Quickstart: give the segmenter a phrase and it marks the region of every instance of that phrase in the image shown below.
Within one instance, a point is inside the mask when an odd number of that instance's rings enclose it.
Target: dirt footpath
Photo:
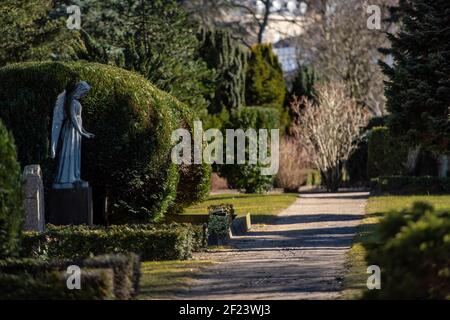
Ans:
[[[303,195],[292,205],[281,213],[274,223],[255,229],[243,236],[232,238],[233,249],[199,255],[195,258],[219,261],[218,264],[206,269],[193,280],[189,289],[174,298],[183,299],[326,299],[335,299],[339,297],[342,277],[344,273],[346,255],[352,243],[358,225],[363,217],[368,194],[364,192],[353,192],[355,193],[313,194]]]

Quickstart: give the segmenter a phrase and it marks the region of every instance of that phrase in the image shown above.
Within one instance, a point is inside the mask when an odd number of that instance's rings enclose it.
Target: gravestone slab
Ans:
[[[249,212],[248,214],[244,216],[240,216],[234,219],[231,226],[231,231],[233,236],[236,236],[243,235],[248,232],[251,228],[251,216]]]
[[[44,189],[41,169],[39,165],[29,165],[24,168],[23,177],[25,183],[24,188],[24,199],[25,221],[23,229],[26,231],[36,231],[43,232],[45,228],[44,207]]]
[[[49,206],[49,223],[56,225],[92,225],[93,223],[92,187],[76,186],[74,188],[64,189],[53,189],[51,190]]]

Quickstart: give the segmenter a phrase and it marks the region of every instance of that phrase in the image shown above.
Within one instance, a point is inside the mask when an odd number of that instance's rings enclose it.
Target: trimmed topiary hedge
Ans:
[[[381,290],[371,290],[366,293],[366,298],[389,299],[449,299],[450,292],[450,212],[436,212],[433,207],[425,203],[417,203],[410,209],[399,212],[392,212],[382,219],[378,227],[377,238],[365,245],[367,252],[366,259],[369,265],[378,265],[381,269]]]
[[[404,195],[450,194],[450,178],[443,178],[427,176],[416,177],[412,176],[390,176],[388,177],[380,177],[371,180],[371,190],[373,194],[381,194]]]
[[[398,141],[391,136],[387,127],[375,127],[369,132],[368,147],[367,171],[369,179],[381,176],[401,175],[405,173],[405,164],[407,160],[408,149]]]
[[[84,270],[82,277],[83,284],[81,290],[68,290],[66,284],[66,273],[62,271],[57,271],[47,272],[34,276],[27,273],[9,274],[0,274],[0,299],[3,300],[110,300],[114,299],[113,272],[107,269],[100,269],[98,270]]]
[[[191,166],[182,170],[170,161],[170,153],[172,145],[170,137],[173,130],[182,127],[190,127],[193,117],[185,106],[169,95],[157,89],[142,77],[132,72],[106,65],[85,62],[65,63],[44,62],[15,64],[0,69],[0,116],[15,135],[18,151],[18,158],[21,164],[39,163],[42,167],[47,186],[49,185],[54,167],[54,162],[49,157],[49,141],[53,108],[57,96],[70,81],[86,80],[94,89],[82,100],[84,126],[95,134],[97,138],[83,142],[82,163],[82,176],[94,186],[94,202],[97,218],[102,216],[101,206],[106,196],[110,205],[109,223],[146,222],[159,220],[171,206],[184,206],[199,200],[204,196],[204,190],[208,188],[209,166]],[[189,187],[189,196],[177,196],[177,188],[179,180]]]
[[[36,259],[12,259],[0,261],[0,299],[81,299],[85,300],[98,299],[114,299],[127,300],[135,297],[139,293],[140,263],[139,258],[133,254],[125,255],[107,255],[81,260],[58,260],[48,261]],[[81,290],[69,290],[66,285],[67,269],[71,264],[81,268]]]
[[[6,129],[0,120],[0,259],[15,255],[18,251],[20,240],[20,233],[24,217],[22,207],[23,194],[22,193],[22,185],[20,167],[16,157],[16,150],[12,135]]]
[[[48,226],[46,231],[42,233],[30,232],[24,232],[23,239],[22,257],[26,257],[43,255],[47,258],[56,259],[63,259],[84,258],[93,255],[134,252],[139,255],[143,261],[158,260],[181,260],[190,258],[193,251],[203,247],[203,230],[202,226],[175,224],[156,226],[150,225],[140,225],[112,226],[107,228],[80,226],[66,226],[62,227]]]

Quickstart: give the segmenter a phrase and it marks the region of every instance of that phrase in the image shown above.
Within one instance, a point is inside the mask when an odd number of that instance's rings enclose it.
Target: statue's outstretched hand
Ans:
[[[85,135],[84,135],[87,139],[91,139],[95,138],[95,135],[91,133],[85,133]]]

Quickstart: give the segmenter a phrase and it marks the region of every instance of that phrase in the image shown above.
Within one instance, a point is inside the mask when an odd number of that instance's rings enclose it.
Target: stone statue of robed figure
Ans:
[[[70,189],[77,186],[85,188],[88,187],[88,182],[81,180],[81,148],[82,136],[89,139],[95,136],[85,130],[82,123],[82,106],[79,100],[87,94],[91,88],[89,84],[84,81],[80,81],[73,86],[69,87],[58,96],[54,107],[52,127],[51,144],[51,158],[57,161],[56,169],[53,184],[53,189]]]
[[[94,135],[86,131],[83,126],[82,119],[82,108],[80,101],[91,89],[90,85],[84,81],[79,82],[68,86],[57,98],[54,108],[53,115],[51,141],[51,158],[55,159],[56,166],[52,188],[49,195],[49,223],[56,225],[78,225],[82,224],[93,225],[93,213],[92,190],[88,182],[81,180],[81,148],[82,138],[93,138]]]

